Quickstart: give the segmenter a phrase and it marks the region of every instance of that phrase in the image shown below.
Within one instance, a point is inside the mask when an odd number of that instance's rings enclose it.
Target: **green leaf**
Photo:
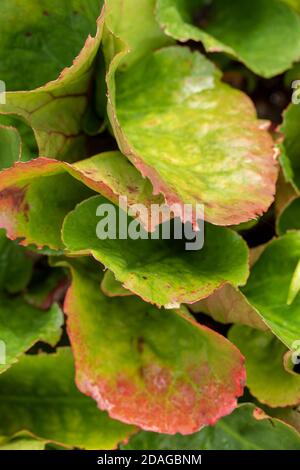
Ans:
[[[165,35],[157,23],[154,13],[156,0],[105,0],[105,27],[106,33],[103,38],[103,46],[106,59],[108,63],[113,59],[116,53],[120,52],[122,57],[122,69],[128,68],[147,54],[164,46],[175,43],[175,41]]]
[[[281,145],[281,163],[285,177],[288,182],[292,183],[298,194],[300,194],[300,165],[298,156],[300,151],[299,131],[300,125],[300,106],[296,104],[291,104],[289,106],[283,115],[283,123],[280,130],[284,137],[283,143]],[[297,89],[293,92],[297,93],[295,98],[298,98],[299,94]]]
[[[109,297],[124,296],[129,296],[133,294],[128,290],[123,287],[121,283],[116,280],[114,275],[111,271],[107,270],[104,275],[101,284],[101,289],[104,294]]]
[[[157,18],[165,33],[176,39],[184,42],[190,39],[197,41],[201,41],[208,52],[224,52],[236,58],[257,74],[266,77],[270,77],[280,74],[289,68],[293,62],[299,59],[300,53],[300,18],[290,7],[277,0],[245,0],[241,1],[223,0],[215,0],[211,2],[195,0],[157,0]]]
[[[6,104],[0,105],[0,113],[19,115],[33,128],[39,149],[40,155],[54,157],[73,161],[86,155],[86,137],[83,133],[83,118],[87,109],[88,94],[92,78],[95,59],[102,35],[103,19],[101,15],[97,21],[97,31],[95,37],[88,36],[88,32],[94,32],[96,28],[96,19],[100,12],[101,0],[74,0],[68,1],[54,0],[29,0],[21,3],[16,0],[5,0],[5,12],[1,16],[1,46],[6,52],[0,66],[1,79],[7,81],[7,89],[24,91],[12,91],[6,93]],[[16,68],[20,71],[16,82]],[[17,49],[17,53],[11,53],[12,48]],[[75,57],[72,66],[66,68]],[[17,14],[19,21],[14,20]],[[30,88],[30,92],[23,90]],[[80,53],[76,56],[82,46]]]
[[[0,437],[0,450],[45,450],[46,441],[41,440],[37,439],[29,433],[25,432],[20,432],[10,438],[4,437]]]
[[[157,204],[158,210],[163,202],[162,196],[152,196],[152,184],[147,180],[143,179],[139,172],[133,167],[126,157],[117,151],[108,152],[71,164],[41,157],[26,163],[18,163],[8,170],[0,174],[0,208],[2,212],[0,219],[0,226],[6,228],[9,238],[22,238],[22,244],[27,245],[32,243],[40,247],[46,245],[53,249],[62,249],[62,245],[60,231],[63,218],[79,202],[93,194],[92,190],[100,193],[115,203],[119,204],[119,196],[126,197],[128,211],[137,204],[143,204],[149,212],[152,205]],[[152,219],[155,223],[155,217],[143,217],[143,211],[138,217],[145,227],[153,230]],[[47,220],[44,215],[44,207],[47,207]],[[163,219],[167,219],[167,215]]]
[[[24,289],[28,284],[32,276],[33,261],[23,247],[16,245],[18,244],[7,239],[4,230],[0,230],[0,291],[5,290],[11,293],[16,293]]]
[[[192,312],[199,313],[201,312],[210,315],[215,321],[226,324],[234,323],[246,325],[262,330],[268,330],[268,328],[261,317],[249,303],[242,293],[229,284],[226,284],[214,292],[208,297],[192,305],[191,306]]]
[[[257,398],[260,402],[268,405],[272,407],[282,407],[295,405],[300,403],[300,375],[294,374],[285,369],[284,364],[284,356],[287,351],[286,347],[271,333],[258,331],[246,326],[236,326],[230,329],[228,338],[241,350],[246,359],[247,385],[252,395]]]
[[[100,6],[103,2],[99,0],[57,0],[28,0],[24,3],[17,0],[2,0],[2,9],[0,19],[1,60],[0,71],[1,79],[6,82],[7,90],[14,91],[34,89],[43,85],[47,82],[56,79],[62,69],[70,65],[83,46],[88,35],[96,33],[96,22],[100,10]]]
[[[274,240],[269,243],[252,269],[249,279],[245,287],[241,289],[243,293],[252,306],[259,312],[265,322],[279,339],[288,346],[292,350],[294,341],[299,340],[300,324],[300,297],[298,294],[290,305],[288,301],[290,289],[294,274],[300,258],[300,232],[290,232],[280,238]]]
[[[116,232],[116,239],[98,239],[96,231],[99,220],[96,215],[97,208],[102,204],[107,202],[103,197],[95,196],[81,203],[66,217],[63,228],[63,239],[66,246],[71,252],[85,252],[91,254],[114,273],[117,280],[121,282],[123,286],[147,301],[160,306],[172,307],[182,303],[192,303],[211,294],[218,287],[228,281],[236,286],[245,283],[248,275],[248,252],[246,244],[237,233],[225,228],[206,225],[204,247],[197,251],[187,251],[184,240],[175,240],[151,239],[148,233],[141,231],[147,239],[120,239],[121,234]]]
[[[5,127],[12,128],[16,136],[14,140],[20,141],[18,145],[9,146],[10,150],[7,155],[7,148],[5,144],[6,138],[3,138],[1,133],[1,146],[0,153],[1,151],[0,161],[6,162],[5,165],[1,165],[1,169],[12,166],[17,160],[24,161],[28,161],[34,158],[38,155],[38,151],[36,142],[32,128],[23,121],[15,116],[11,115],[6,115],[0,114],[0,128]]]
[[[127,439],[134,429],[116,421],[111,420],[106,413],[98,411],[93,401],[81,394],[77,389],[74,383],[74,370],[72,354],[69,348],[59,348],[55,354],[42,354],[23,357],[18,364],[0,377],[0,433],[4,436],[10,436],[25,429],[42,439],[55,442],[70,447],[81,447],[87,449],[112,449],[117,447],[118,443]]]
[[[84,270],[72,267],[73,281],[67,294],[64,309],[67,314],[67,329],[75,358],[77,384],[81,391],[93,397],[97,402],[99,407],[108,411],[111,417],[129,423],[135,424],[144,429],[172,434],[177,432],[188,434],[197,430],[206,424],[215,422],[221,417],[231,412],[236,407],[236,397],[242,393],[244,378],[243,359],[237,349],[223,337],[200,325],[182,310],[160,310],[143,302],[135,297],[123,297],[109,298],[103,295],[98,287],[102,276],[92,269]]]
[[[178,204],[177,213],[184,204],[192,204],[195,211],[196,204],[204,204],[206,221],[219,225],[233,225],[252,219],[266,211],[273,199],[277,172],[272,139],[256,116],[253,105],[246,95],[221,82],[221,73],[201,54],[182,47],[167,47],[150,54],[124,72],[117,73],[114,81],[114,76],[120,55],[112,62],[107,76],[109,97],[108,104],[108,114],[121,150],[143,174],[151,180],[155,194],[162,192],[168,205]]]
[[[276,224],[277,234],[282,235],[291,230],[300,230],[300,198],[295,198],[288,202],[288,203],[283,209],[280,213],[277,219]]]
[[[262,416],[258,419],[260,410],[251,404],[242,404],[231,415],[222,419],[213,427],[207,427],[199,432],[189,436],[169,436],[146,432],[141,432],[131,438],[128,444],[122,447],[122,449],[133,450],[244,450],[300,450],[300,436],[289,426],[276,419]]]
[[[23,245],[35,244],[39,249],[46,245],[53,249],[63,248],[60,231],[63,220],[67,213],[80,201],[93,194],[89,188],[66,173],[65,168],[60,161],[41,158],[24,163],[20,162],[0,173],[0,227],[6,228],[7,236],[11,239],[21,238]]]
[[[8,168],[14,164],[20,158],[21,154],[21,139],[19,134],[17,130],[12,127],[8,127],[0,125],[0,169]]]
[[[1,352],[5,352],[5,361],[0,362],[0,373],[4,372],[13,364],[18,361],[20,356],[38,341],[43,341],[53,346],[58,342],[62,332],[61,327],[63,323],[63,316],[59,307],[55,304],[47,311],[43,311],[27,304],[21,297],[10,298],[1,294],[0,315],[0,335],[1,347],[5,346],[5,351],[1,350]]]
[[[297,430],[300,436],[300,408],[299,406],[297,407],[273,408],[266,407],[267,412],[270,416],[274,416],[276,418],[280,419],[288,424]]]

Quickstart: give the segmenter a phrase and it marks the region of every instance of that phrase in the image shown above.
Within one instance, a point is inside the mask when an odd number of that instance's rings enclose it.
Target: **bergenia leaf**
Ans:
[[[40,158],[24,163],[20,162],[0,173],[0,227],[5,228],[9,239],[21,238],[23,246],[33,244],[41,248],[45,245],[50,248],[57,249],[63,248],[60,231],[63,220],[67,213],[78,203],[93,193],[89,188],[69,175],[65,170],[64,164],[58,161],[44,158]]]
[[[226,324],[234,323],[246,325],[262,330],[268,330],[267,326],[264,322],[261,317],[247,301],[245,297],[240,291],[229,284],[228,283],[214,292],[208,297],[192,305],[191,306],[192,311],[196,313],[204,313],[209,315],[216,321]]]
[[[151,180],[155,194],[163,192],[166,202],[170,205],[204,204],[206,221],[220,225],[233,225],[252,219],[266,211],[273,199],[277,172],[272,139],[256,116],[255,110],[249,98],[221,81],[221,73],[201,54],[182,47],[167,47],[150,54],[124,72],[117,73],[114,81],[115,71],[122,57],[120,53],[112,63],[107,77],[109,98],[108,111],[113,128],[121,150],[143,174]]]
[[[300,193],[300,170],[299,157],[298,159],[300,148],[299,138],[300,118],[300,107],[296,104],[290,104],[283,116],[283,123],[280,129],[283,136],[283,142],[281,146],[281,163],[286,180],[292,184],[299,195]]]
[[[267,408],[267,411],[270,415],[282,420],[288,424],[296,429],[300,436],[300,406],[295,406],[297,407],[274,408]]]
[[[282,407],[295,405],[300,403],[300,375],[294,374],[285,369],[284,364],[284,356],[287,351],[286,347],[271,333],[258,331],[246,326],[235,325],[229,332],[229,339],[239,348],[246,358],[247,385],[252,395],[256,397],[259,401],[272,407]]]
[[[293,8],[300,13],[300,1],[298,0],[280,0],[287,4],[291,7]]]
[[[263,319],[270,328],[286,346],[292,349],[295,341],[299,340],[300,322],[300,295],[296,296],[291,304],[288,302],[291,285],[300,257],[300,232],[290,232],[280,238],[272,241],[268,244],[258,260],[252,268],[249,279],[245,287],[241,289],[243,293],[252,306],[259,312]]]
[[[214,226],[207,224],[205,228],[205,242],[202,249],[195,251],[188,251],[183,240],[176,240],[150,239],[150,235],[144,231],[144,235],[149,238],[130,239],[121,239],[116,232],[116,239],[98,239],[97,234],[97,225],[101,219],[96,216],[97,208],[107,201],[100,196],[95,196],[79,204],[66,218],[63,227],[63,239],[67,249],[73,252],[88,252],[113,272],[117,280],[121,282],[123,286],[147,301],[164,307],[175,306],[182,303],[192,303],[211,294],[218,287],[229,281],[235,286],[245,284],[248,274],[248,251],[245,243],[237,233],[226,228]],[[128,217],[128,224],[132,223]]]
[[[46,441],[44,440],[38,439],[27,432],[20,432],[13,436],[9,437],[4,437],[0,436],[0,450],[45,450]]]
[[[6,92],[6,103],[0,105],[0,113],[19,115],[33,128],[39,149],[41,155],[73,161],[86,155],[86,137],[83,133],[83,117],[87,109],[87,100],[93,74],[93,67],[102,36],[103,20],[101,15],[97,21],[97,30],[94,37],[88,36],[90,31],[96,30],[96,19],[100,14],[101,0],[74,0],[67,2],[48,0],[42,3],[37,0],[29,0],[21,3],[16,0],[5,0],[6,14],[1,16],[1,47],[8,51],[3,56],[7,59],[1,61],[1,79],[7,81],[7,90],[18,90]],[[12,46],[21,52],[12,55],[10,51]],[[22,77],[15,83],[16,67],[19,71],[17,76]],[[23,20],[16,23],[15,18],[16,14]],[[39,87],[28,91],[21,88],[34,88],[38,83]],[[41,64],[42,58],[48,66],[44,68]],[[30,83],[23,83],[24,77]],[[65,67],[71,64],[74,58],[73,64],[69,68]],[[20,66],[26,69],[20,72]],[[13,20],[15,27],[11,26]],[[35,16],[30,12],[35,11]],[[18,43],[21,48],[17,48]]]
[[[165,33],[178,40],[184,42],[190,40],[201,41],[208,52],[224,52],[238,59],[257,74],[266,77],[271,77],[279,74],[288,69],[300,56],[300,18],[289,6],[277,0],[245,0],[241,1],[223,0],[215,0],[208,2],[204,0],[157,0],[157,18]]]
[[[143,204],[149,211],[153,203],[159,206],[164,202],[162,196],[152,196],[152,184],[143,178],[140,174],[119,151],[107,152],[72,164],[42,157],[25,163],[18,163],[8,170],[0,174],[0,209],[3,213],[0,217],[0,226],[6,228],[9,237],[13,239],[18,238],[23,238],[22,244],[26,245],[33,243],[39,246],[46,245],[54,249],[62,248],[60,233],[62,219],[77,203],[93,194],[92,190],[101,193],[115,203],[119,203],[119,196],[126,197],[126,202],[128,209],[135,204]],[[143,217],[143,212],[138,218],[148,230],[153,230],[151,217]],[[44,211],[47,207],[47,220],[45,220]]]
[[[120,282],[116,280],[114,274],[109,270],[107,270],[104,275],[101,284],[101,289],[104,294],[109,297],[124,296],[129,296],[133,294],[128,290],[124,288]]]
[[[2,145],[2,138],[1,141],[1,154],[0,161],[7,161],[4,167],[1,163],[1,169],[6,168],[13,165],[17,160],[24,161],[28,161],[38,156],[38,149],[33,130],[24,120],[13,115],[8,115],[0,114],[0,127],[5,127],[14,128],[15,134],[19,134],[17,139],[20,140],[19,150],[13,152],[13,154],[10,159],[6,153],[8,149],[5,146],[5,138]],[[13,147],[10,151],[11,155]]]
[[[27,304],[21,297],[11,298],[1,294],[0,313],[0,329],[1,351],[5,357],[0,363],[0,373],[5,371],[18,360],[20,356],[38,341],[42,341],[54,346],[60,338],[62,332],[61,327],[63,323],[63,316],[59,307],[55,304],[47,311],[43,311]]]
[[[98,411],[93,401],[80,393],[74,383],[74,370],[72,354],[69,348],[59,348],[56,353],[23,356],[20,362],[0,377],[0,435],[9,437],[22,430],[27,430],[42,439],[55,442],[70,447],[78,447],[88,449],[112,449],[117,447],[118,443],[126,440],[134,430],[134,428],[112,420],[103,412]],[[13,419],[11,414],[13,408]]]
[[[295,198],[290,201],[284,208],[280,213],[277,219],[277,231],[279,235],[282,235],[288,231],[293,230],[300,230],[300,217],[299,219],[300,211],[300,198]]]
[[[0,230],[0,291],[4,290],[10,293],[16,293],[24,289],[28,284],[32,276],[33,266],[33,261],[30,257],[28,252],[26,252],[24,248],[7,239],[4,230]]]
[[[108,298],[101,293],[99,286],[101,275],[91,277],[91,271],[79,271],[73,268],[72,273],[72,284],[67,294],[64,309],[68,316],[67,328],[75,358],[77,375],[76,380],[79,389],[96,400],[100,408],[108,411],[110,416],[124,422],[135,424],[144,429],[171,434],[178,432],[188,434],[196,431],[206,424],[213,424],[221,417],[231,412],[236,407],[236,397],[242,393],[244,379],[243,358],[235,347],[224,338],[213,331],[199,325],[181,310],[160,310],[134,297],[124,297]]]
[[[122,69],[126,69],[139,60],[148,53],[170,44],[175,44],[174,40],[165,35],[155,19],[154,13],[156,4],[156,0],[105,0],[105,30],[103,45],[105,56],[108,62],[114,59],[116,53],[120,53],[122,57]]]
[[[279,419],[270,418],[264,414],[252,404],[242,404],[231,415],[221,419],[214,427],[207,427],[199,432],[189,436],[169,436],[161,434],[146,432],[141,432],[132,437],[127,445],[121,448],[131,450],[230,450],[300,450],[300,436],[289,426],[285,424]]]
[[[22,145],[20,136],[16,128],[10,127],[0,125],[0,170],[7,168],[11,166],[17,161],[18,161],[21,156],[21,151]]]

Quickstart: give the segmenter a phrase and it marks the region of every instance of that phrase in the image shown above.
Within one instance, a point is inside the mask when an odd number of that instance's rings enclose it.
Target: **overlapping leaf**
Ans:
[[[252,103],[244,94],[221,82],[220,72],[201,54],[182,47],[167,47],[150,54],[124,72],[117,73],[114,82],[114,75],[124,56],[120,52],[111,64],[107,78],[109,95],[108,112],[119,146],[144,176],[148,176],[153,185],[155,193],[163,192],[168,205],[178,204],[179,208],[185,204],[204,204],[206,220],[219,225],[238,224],[262,214],[271,204],[275,190],[276,168],[271,137],[257,119]]]
[[[111,417],[140,426],[145,429],[172,434],[177,432],[188,434],[197,430],[206,424],[213,424],[221,417],[231,412],[236,407],[236,397],[242,393],[244,374],[241,355],[226,339],[198,324],[181,310],[159,310],[134,297],[119,297],[112,299],[104,296],[99,289],[100,276],[96,274],[92,278],[93,270],[79,271],[73,268],[72,272],[73,280],[65,302],[65,310],[68,316],[67,327],[75,358],[77,374],[76,378],[77,384],[81,391],[93,397],[97,402],[99,407],[108,411]]]
[[[0,143],[1,141],[0,150],[0,169],[8,168],[14,164],[20,158],[21,154],[21,140],[18,131],[12,127],[8,127],[0,125]]]
[[[96,31],[96,20],[100,13],[102,1],[98,0],[46,1],[30,0],[21,3],[16,0],[6,0],[1,18],[1,50],[4,51],[0,69],[1,79],[6,81],[7,90],[18,90],[6,93],[6,104],[0,105],[0,113],[20,115],[33,128],[39,149],[41,155],[74,161],[86,155],[86,138],[83,132],[83,117],[87,110],[87,102],[92,78],[94,62],[101,40],[104,19],[100,16],[97,22],[97,31],[94,38],[88,35]],[[72,67],[66,68],[75,57]],[[17,52],[11,54],[12,48]],[[17,15],[20,21],[15,21]],[[16,76],[16,67],[19,72]]]
[[[300,192],[300,165],[298,155],[299,157],[300,145],[299,141],[300,117],[300,107],[296,104],[291,104],[284,113],[283,123],[280,129],[283,135],[284,139],[283,143],[281,147],[282,152],[281,157],[281,162],[286,179],[291,182],[298,193]]]
[[[299,340],[300,322],[300,314],[299,277],[297,268],[300,256],[300,232],[290,232],[278,239],[273,240],[268,244],[258,260],[253,267],[248,281],[242,291],[250,303],[260,314],[266,323],[270,328],[286,346],[292,349],[295,341]]]
[[[0,329],[1,351],[0,373],[7,370],[13,364],[18,360],[20,356],[38,341],[42,341],[51,344],[53,347],[58,341],[62,332],[61,327],[63,323],[63,316],[61,310],[57,305],[53,305],[48,311],[43,311],[27,304],[21,297],[11,298],[1,293],[0,314]]]
[[[32,276],[33,264],[33,259],[31,259],[29,253],[26,252],[24,248],[11,241],[6,238],[4,230],[0,230],[0,291],[5,291],[14,294],[24,289],[28,284]]]
[[[111,420],[106,413],[98,411],[93,401],[81,394],[76,388],[74,381],[74,371],[72,354],[69,348],[59,348],[55,354],[41,354],[33,356],[24,356],[20,362],[0,377],[0,435],[9,437],[22,430],[27,430],[42,439],[55,442],[70,447],[80,447],[88,449],[112,449],[117,447],[118,443],[127,439],[134,429],[121,423]]]
[[[273,408],[267,408],[267,412],[270,413],[270,416],[273,416],[285,422],[297,430],[300,436],[300,408],[299,406],[297,407]]]
[[[300,375],[294,374],[285,369],[284,364],[284,357],[287,352],[286,347],[271,333],[261,332],[245,326],[236,326],[232,327],[229,333],[229,339],[239,348],[246,357],[247,385],[253,395],[261,402],[273,407],[282,407],[295,405],[300,403]]]
[[[245,243],[237,233],[225,228],[207,225],[205,229],[205,240],[204,247],[197,251],[187,251],[184,240],[176,240],[150,239],[150,235],[140,228],[135,231],[143,233],[142,238],[132,239],[128,237],[121,239],[116,229],[115,239],[98,239],[97,234],[97,224],[104,220],[96,217],[97,208],[107,201],[100,196],[95,196],[80,204],[65,219],[63,230],[63,237],[66,247],[72,252],[89,252],[99,261],[111,270],[124,287],[130,290],[144,299],[159,306],[173,306],[183,303],[192,303],[211,294],[215,289],[226,282],[230,282],[234,285],[244,284],[248,275],[248,251]],[[137,223],[128,219],[127,223]],[[120,228],[124,231],[124,225]]]
[[[169,436],[146,432],[141,432],[131,438],[128,444],[122,448],[130,450],[243,450],[300,450],[300,437],[290,426],[286,425],[278,419],[270,418],[262,413],[251,404],[242,404],[231,415],[222,419],[213,427],[207,427],[199,432],[189,436]]]
[[[230,323],[236,323],[251,326],[263,330],[267,330],[268,328],[261,317],[247,301],[243,294],[229,284],[226,285],[218,289],[208,297],[192,305],[191,308],[193,312],[197,313],[201,312],[210,315],[216,321],[227,324]]]
[[[300,56],[300,18],[289,6],[277,0],[245,0],[241,1],[223,0],[213,0],[208,2],[204,0],[157,0],[157,18],[166,33],[177,40],[184,41],[191,39],[202,42],[207,52],[223,52],[235,57],[256,73],[265,77],[272,77],[288,69]]]
[[[105,29],[104,42],[103,46],[108,64],[115,58],[115,55],[119,53],[122,58],[122,70],[130,67],[133,63],[137,62],[145,55],[164,46],[175,43],[176,42],[164,34],[154,17],[155,4],[156,0],[105,0]]]
[[[104,275],[101,284],[101,289],[104,294],[109,297],[125,296],[129,296],[133,294],[128,290],[124,288],[120,282],[115,279],[114,275],[111,271],[107,270]]]
[[[42,440],[36,438],[27,432],[21,432],[11,437],[0,437],[0,450],[44,450],[45,448],[46,442]]]
[[[287,204],[279,215],[277,221],[277,231],[279,235],[282,235],[288,231],[293,230],[300,230],[300,198],[293,199]]]
[[[127,197],[128,210],[136,204],[144,204],[148,210],[152,204],[160,205],[164,199],[152,196],[152,186],[148,180],[144,180],[139,173],[121,153],[116,151],[101,154],[74,164],[70,164],[41,157],[25,164],[18,163],[0,175],[0,226],[5,227],[10,238],[23,238],[22,243],[27,245],[33,243],[39,246],[46,245],[54,249],[62,248],[60,230],[63,218],[78,202],[93,194],[92,190],[99,192],[118,204],[119,196]],[[139,219],[150,228],[151,220],[141,215]]]

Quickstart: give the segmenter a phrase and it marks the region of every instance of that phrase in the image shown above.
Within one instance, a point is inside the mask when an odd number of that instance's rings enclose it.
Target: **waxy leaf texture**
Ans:
[[[95,215],[99,205],[106,202],[101,196],[94,196],[78,205],[65,219],[63,227],[63,240],[67,249],[71,252],[85,252],[91,254],[114,273],[117,280],[121,282],[125,288],[140,296],[144,300],[157,305],[167,307],[178,306],[182,303],[193,303],[202,298],[206,297],[223,284],[229,282],[236,286],[245,284],[248,276],[248,250],[246,244],[238,234],[226,228],[214,226],[207,224],[205,228],[205,243],[203,249],[196,251],[187,251],[183,240],[143,239],[98,239],[96,233],[97,219]]]
[[[252,103],[247,96],[220,81],[220,71],[201,54],[178,46],[161,49],[147,56],[125,72],[117,73],[115,79],[115,104],[109,111],[111,122],[121,149],[141,172],[151,180],[155,193],[163,192],[168,205],[205,204],[205,220],[218,225],[233,225],[252,219],[266,211],[273,200],[277,172],[273,143],[262,122],[257,119]],[[113,87],[108,80],[108,91]],[[108,74],[113,75],[113,67]]]
[[[0,5],[0,450],[300,450],[300,159],[300,0],[1,0]]]
[[[160,310],[143,302],[137,298],[125,297],[108,298],[102,294],[99,288],[99,275],[87,277],[89,272],[72,268],[72,284],[67,294],[64,309],[68,316],[67,327],[76,363],[76,382],[82,392],[94,398],[101,409],[107,410],[111,417],[122,421],[140,426],[144,429],[171,434],[177,433],[189,434],[198,430],[204,425],[213,424],[221,417],[231,412],[236,407],[236,398],[242,394],[245,377],[242,357],[236,348],[221,336],[197,323],[180,310]],[[221,353],[222,361],[218,360]]]
[[[80,393],[74,383],[74,368],[72,355],[69,348],[59,348],[56,353],[31,356],[26,356],[15,366],[0,376],[0,417],[0,434],[4,436],[10,436],[24,429],[45,440],[60,444],[67,447],[81,447],[87,449],[114,449],[121,442],[126,440],[135,430],[134,428],[112,420],[103,412],[98,412],[93,401]],[[13,409],[15,420],[11,419],[11,409]]]

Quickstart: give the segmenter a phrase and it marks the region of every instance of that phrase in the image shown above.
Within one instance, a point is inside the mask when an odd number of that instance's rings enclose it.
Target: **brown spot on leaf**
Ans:
[[[8,203],[10,207],[17,211],[22,211],[26,212],[30,209],[27,203],[25,203],[25,196],[26,192],[25,187],[21,188],[17,187],[10,187],[0,192],[0,202],[2,205],[5,201],[6,202]]]

